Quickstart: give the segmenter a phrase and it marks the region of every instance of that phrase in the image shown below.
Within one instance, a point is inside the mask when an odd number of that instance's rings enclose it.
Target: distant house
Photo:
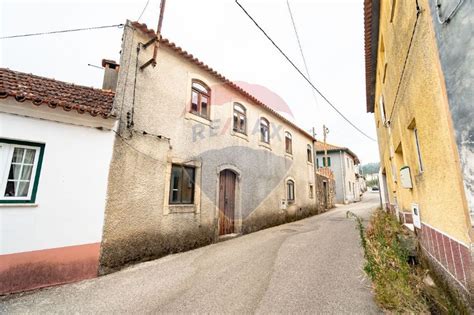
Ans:
[[[93,277],[97,276],[109,164],[111,159],[114,137],[112,130],[116,121],[111,114],[114,93],[66,83],[33,75],[0,68],[0,294],[31,289]]]
[[[360,199],[361,191],[356,174],[360,163],[357,155],[347,148],[329,144],[326,144],[327,156],[327,161],[324,155],[325,153],[325,147],[323,142],[317,141],[316,144],[316,167],[319,168],[327,167],[331,169],[334,175],[336,190],[336,203],[347,203],[361,200]]]

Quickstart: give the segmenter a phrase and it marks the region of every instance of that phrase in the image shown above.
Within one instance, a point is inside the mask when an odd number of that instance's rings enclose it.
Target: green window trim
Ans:
[[[0,204],[34,204],[36,200],[37,191],[38,191],[39,182],[44,154],[45,148],[45,143],[37,143],[33,142],[16,140],[0,138],[0,143],[3,143],[15,145],[21,145],[35,147],[39,148],[39,153],[34,180],[30,198],[22,200],[16,200],[0,199]],[[4,198],[3,194],[6,193],[2,191],[0,197]],[[11,160],[9,163],[11,164]]]

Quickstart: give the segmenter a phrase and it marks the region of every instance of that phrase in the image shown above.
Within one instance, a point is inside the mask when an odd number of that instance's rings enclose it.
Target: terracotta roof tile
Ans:
[[[355,164],[359,164],[361,162],[360,161],[355,153],[350,150],[350,149],[346,147],[342,147],[326,143],[327,149],[328,152],[343,151],[347,152],[350,155],[354,158],[355,162]],[[315,146],[316,148],[317,153],[325,152],[324,151],[324,143],[319,141],[317,141]]]
[[[215,76],[215,77],[224,82],[225,84],[256,104],[263,107],[266,110],[270,112],[275,116],[281,120],[292,126],[301,132],[306,136],[312,139],[314,138],[306,131],[294,123],[287,119],[267,105],[262,102],[245,90],[240,87],[236,84],[203,62],[169,40],[165,38],[161,38],[160,43],[172,49],[179,54],[204,70]],[[151,29],[148,29],[147,25],[137,22],[131,22],[131,24],[134,28],[138,29],[147,35],[151,37],[156,37],[155,31]]]
[[[81,114],[87,113],[93,116],[100,116],[104,118],[108,118],[112,116],[111,114],[114,96],[114,92],[86,87],[29,74],[10,70],[5,68],[0,68],[0,98],[13,97],[18,102],[30,101],[37,106],[46,105],[51,108],[61,107],[66,111],[70,111],[74,110]]]
[[[327,143],[326,142],[327,150],[344,150],[345,148],[334,145]],[[316,151],[324,151],[324,143],[319,141],[317,141],[316,144]]]

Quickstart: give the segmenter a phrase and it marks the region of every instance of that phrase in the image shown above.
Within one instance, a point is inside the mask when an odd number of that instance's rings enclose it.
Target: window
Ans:
[[[422,173],[424,170],[423,164],[421,156],[421,152],[419,143],[417,127],[413,129],[414,133],[415,141],[417,152],[419,168],[419,172]]]
[[[287,183],[287,197],[288,203],[293,203],[295,201],[295,197],[294,182],[293,180],[288,180]]]
[[[385,124],[386,122],[386,113],[385,109],[384,100],[383,96],[381,96],[379,102],[379,106],[381,118],[382,123]]]
[[[198,81],[193,80],[192,85],[191,103],[191,107],[190,112],[205,118],[208,119],[210,118],[209,103],[210,105],[210,89],[202,83]]]
[[[314,198],[314,187],[311,183],[309,186],[309,198],[312,199]]]
[[[331,158],[329,157],[327,157],[327,162],[325,157],[322,158],[323,164],[323,166],[326,167],[330,167],[331,165]]]
[[[350,167],[349,162],[349,158],[346,158],[347,166],[348,169]]]
[[[0,139],[0,203],[34,203],[36,198],[36,193],[38,185],[45,145],[27,142],[16,141],[4,139]]]
[[[289,132],[285,132],[285,149],[286,153],[291,154],[292,154],[292,137],[290,133]]]
[[[171,174],[170,191],[169,202],[171,204],[191,204],[194,202],[194,198],[195,168],[186,166],[173,164]]]
[[[319,168],[319,158],[316,158],[316,165],[317,163],[316,167]]]
[[[270,142],[270,138],[269,134],[270,130],[270,126],[268,120],[264,118],[261,118],[260,121],[260,129],[261,139],[259,139],[263,142],[268,143]]]
[[[245,134],[247,133],[246,114],[246,108],[240,104],[238,103],[234,103],[233,122],[233,130],[240,133]]]
[[[351,184],[352,183],[348,182],[349,190],[350,193],[351,191]]]
[[[312,163],[312,150],[311,145],[308,144],[307,147],[307,161],[310,163]]]

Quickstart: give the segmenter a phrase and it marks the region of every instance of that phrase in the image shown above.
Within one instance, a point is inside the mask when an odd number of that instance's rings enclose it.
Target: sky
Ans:
[[[281,96],[291,109],[294,122],[307,131],[315,127],[317,139],[321,141],[323,124],[329,128],[328,142],[349,148],[357,154],[362,164],[379,161],[377,143],[363,136],[346,122],[319,96],[315,99],[311,88],[264,36],[236,4],[233,0],[167,0],[162,30],[163,35],[233,81],[240,81],[262,85]],[[312,82],[349,119],[372,138],[376,138],[373,114],[366,113],[363,23],[363,0],[289,0]],[[89,31],[0,40],[0,66],[20,71],[86,86],[102,87],[103,70],[88,65],[100,65],[103,58],[119,61],[123,28],[109,28]],[[73,0],[51,1],[0,0],[0,36],[13,35],[125,23],[127,19],[134,21],[138,19],[148,0]],[[286,0],[238,0],[300,69],[305,70],[289,13]],[[155,30],[159,13],[160,0],[150,0],[140,21]]]

